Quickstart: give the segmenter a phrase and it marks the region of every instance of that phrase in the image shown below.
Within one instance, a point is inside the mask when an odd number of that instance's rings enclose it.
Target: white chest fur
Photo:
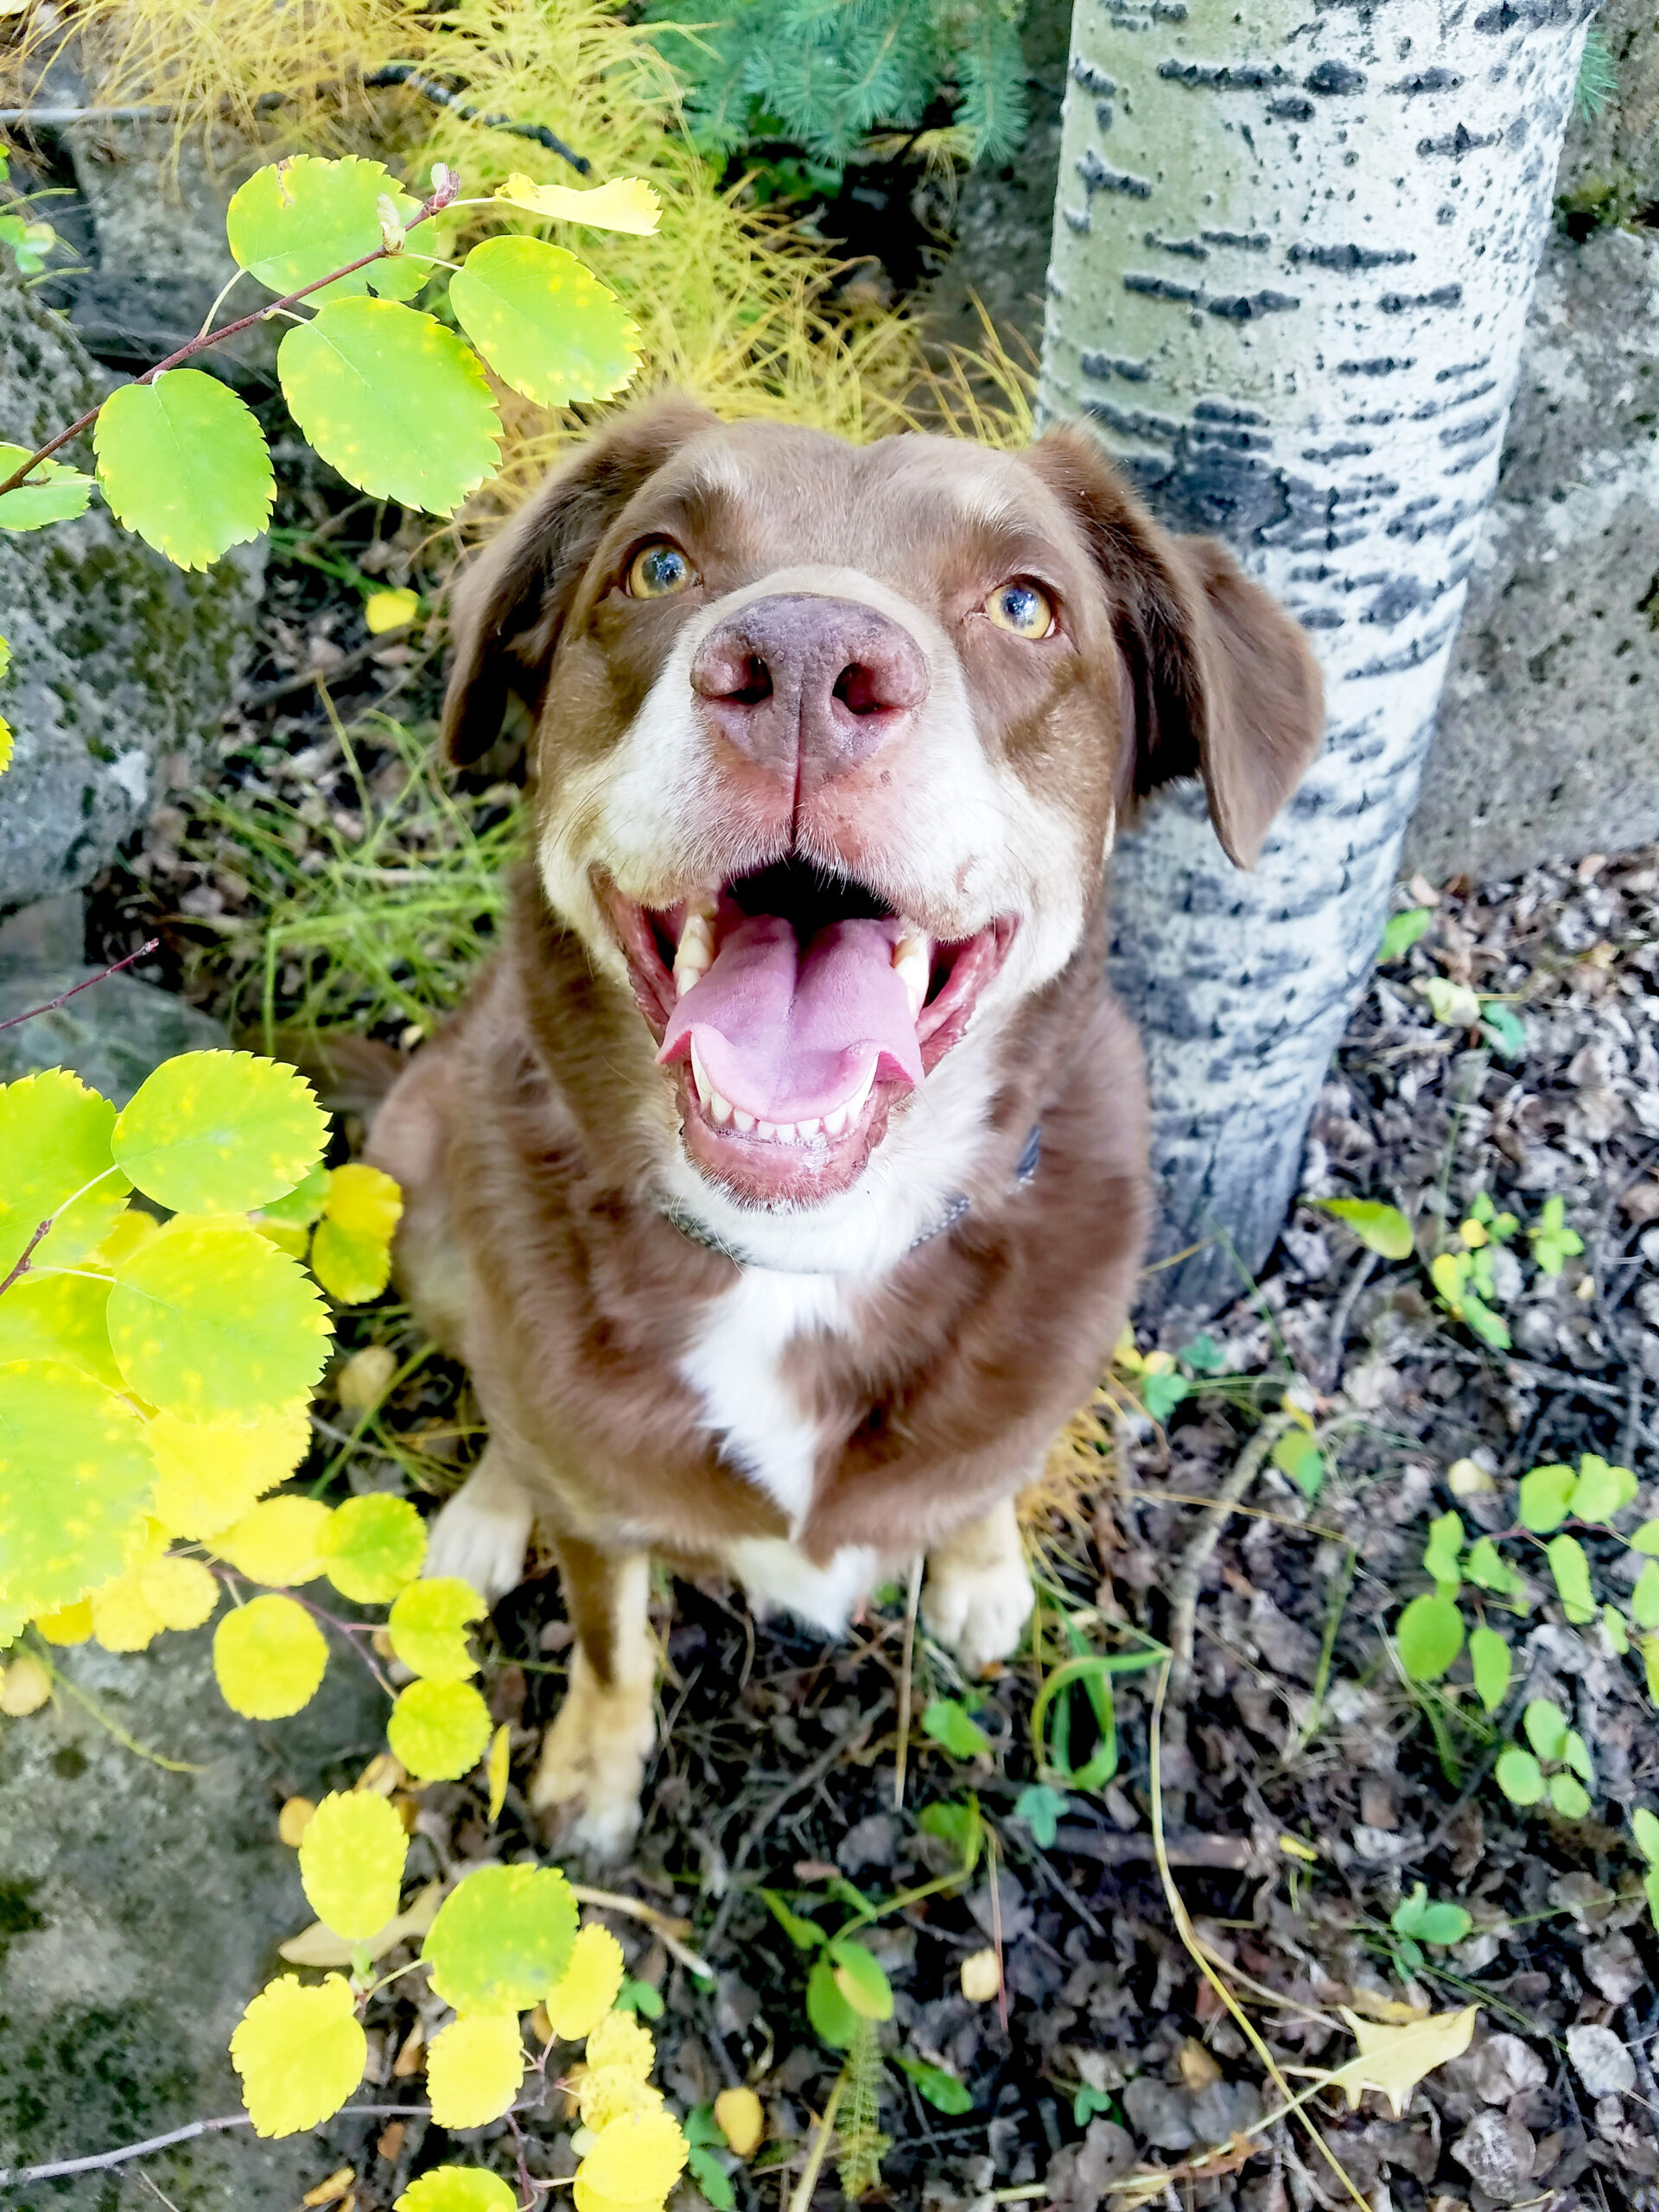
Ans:
[[[823,1440],[819,1424],[790,1386],[783,1364],[787,1346],[801,1338],[848,1332],[852,1319],[844,1281],[834,1275],[789,1274],[746,1267],[733,1288],[712,1306],[696,1339],[679,1362],[681,1375],[703,1405],[705,1423],[718,1437],[721,1457],[776,1503],[797,1533],[810,1511],[817,1457]],[[877,1562],[873,1554],[846,1549],[822,1570],[812,1566],[791,1541],[759,1538],[732,1546],[730,1564],[753,1597],[775,1603],[835,1633],[844,1628],[851,1608],[869,1587]]]

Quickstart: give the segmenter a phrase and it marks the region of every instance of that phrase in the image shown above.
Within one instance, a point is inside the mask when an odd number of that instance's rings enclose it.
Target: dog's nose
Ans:
[[[760,766],[831,777],[854,768],[906,726],[928,696],[928,669],[921,647],[905,627],[868,604],[794,593],[754,601],[718,625],[702,642],[693,661],[690,680],[709,717],[735,749]]]

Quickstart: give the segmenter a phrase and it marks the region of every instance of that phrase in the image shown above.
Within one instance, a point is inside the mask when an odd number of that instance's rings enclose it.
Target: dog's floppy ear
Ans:
[[[716,417],[688,400],[671,397],[618,417],[551,475],[461,575],[452,594],[450,621],[454,653],[442,709],[442,736],[449,760],[460,766],[480,759],[499,735],[511,695],[538,708],[560,630],[579,581],[614,516],[664,461],[690,438],[716,425]]]
[[[1132,720],[1120,769],[1120,798],[1126,809],[1164,783],[1183,777],[1201,776],[1217,836],[1235,865],[1253,867],[1270,823],[1298,785],[1318,749],[1323,726],[1322,678],[1305,633],[1267,592],[1244,576],[1220,543],[1206,537],[1173,537],[1153,523],[1089,432],[1069,427],[1048,433],[1029,451],[1030,463],[1077,512],[1108,590]]]

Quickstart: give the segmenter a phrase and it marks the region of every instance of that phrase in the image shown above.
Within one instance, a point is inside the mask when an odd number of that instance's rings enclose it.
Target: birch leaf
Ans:
[[[658,193],[640,177],[615,179],[598,187],[582,188],[537,183],[524,173],[514,172],[496,190],[494,197],[550,219],[577,222],[591,227],[641,236],[655,234],[660,223],[661,202]]]
[[[305,1987],[292,1975],[270,1984],[247,2007],[230,2041],[231,2059],[242,2078],[244,2099],[257,2135],[276,2138],[314,2128],[340,2108],[360,2082],[367,2058],[366,2037],[356,2015],[350,1986],[336,1974],[317,1987]]]
[[[422,2175],[395,2201],[394,2212],[517,2212],[518,2199],[510,2188],[497,2176],[486,2169],[444,2165]]]
[[[472,2014],[455,2018],[433,2039],[427,2056],[427,2084],[435,2122],[448,2129],[478,2127],[500,2117],[511,2107],[523,2080],[526,2056],[517,2013],[511,2012],[499,2014]]]
[[[1430,2073],[1468,2050],[1479,2007],[1472,2005],[1458,2012],[1425,2016],[1403,2025],[1369,2021],[1345,2007],[1340,2009],[1359,2047],[1357,2056],[1329,2076],[1329,2085],[1342,2088],[1352,2110],[1357,2110],[1363,2092],[1370,2088],[1385,2095],[1396,2119],[1403,2116],[1411,2092]]]
[[[175,1212],[231,1215],[258,1208],[293,1191],[317,1160],[327,1136],[327,1121],[309,1084],[292,1067],[246,1052],[210,1049],[178,1055],[164,1062],[144,1081],[114,1124],[111,1148],[116,1163],[139,1190]]]
[[[206,569],[233,546],[261,537],[269,524],[276,483],[264,434],[247,404],[215,376],[181,367],[147,383],[119,386],[105,402],[92,431],[99,486],[116,519],[181,569]]]
[[[321,1631],[309,1615],[294,1599],[270,1593],[223,1616],[215,1632],[213,1660],[221,1693],[233,1710],[257,1719],[282,1719],[299,1712],[316,1692],[327,1667],[327,1647]]]
[[[155,1465],[139,1416],[130,1404],[76,1370],[48,1360],[0,1365],[0,1611],[29,1617],[69,1605],[121,1570],[133,1543],[143,1532],[143,1509],[155,1479]]]
[[[318,1804],[299,1847],[299,1871],[307,1900],[327,1928],[353,1942],[365,1942],[378,1934],[396,1916],[408,1844],[403,1821],[389,1801],[371,1791],[332,1792]]]
[[[22,485],[0,497],[0,527],[22,532],[78,517],[84,512],[91,499],[92,478],[54,460],[40,462]],[[0,480],[10,475],[27,460],[33,448],[0,442]]]
[[[451,280],[449,299],[454,314],[486,360],[505,383],[544,407],[610,397],[630,383],[639,365],[638,329],[617,298],[574,254],[538,239],[517,236],[492,238],[474,249]]]
[[[384,1604],[391,1601],[417,1577],[426,1548],[426,1527],[416,1508],[407,1499],[380,1492],[352,1497],[333,1511],[321,1544],[324,1572],[337,1590],[358,1604]]]
[[[478,1673],[479,1662],[468,1649],[465,1632],[468,1624],[482,1617],[487,1609],[476,1592],[467,1583],[454,1577],[435,1577],[412,1581],[396,1599],[388,1618],[387,1630],[394,1655],[418,1675],[435,1681],[465,1681]],[[503,1751],[503,1786],[506,1774]]]

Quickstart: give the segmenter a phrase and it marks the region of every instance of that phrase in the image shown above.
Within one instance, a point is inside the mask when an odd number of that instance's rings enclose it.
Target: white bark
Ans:
[[[1165,1204],[1160,1251],[1211,1240],[1198,1257],[1149,1279],[1160,1306],[1213,1311],[1267,1255],[1295,1186],[1306,1120],[1330,1057],[1374,958],[1484,512],[1493,493],[1532,281],[1548,225],[1557,160],[1592,0],[1262,0],[1246,11],[1208,0],[1076,0],[1039,397],[1044,417],[1086,416],[1167,525],[1216,535],[1306,624],[1325,670],[1330,716],[1324,751],[1250,877],[1233,872],[1210,834],[1196,785],[1161,795],[1115,863],[1115,976],[1147,1040]]]

